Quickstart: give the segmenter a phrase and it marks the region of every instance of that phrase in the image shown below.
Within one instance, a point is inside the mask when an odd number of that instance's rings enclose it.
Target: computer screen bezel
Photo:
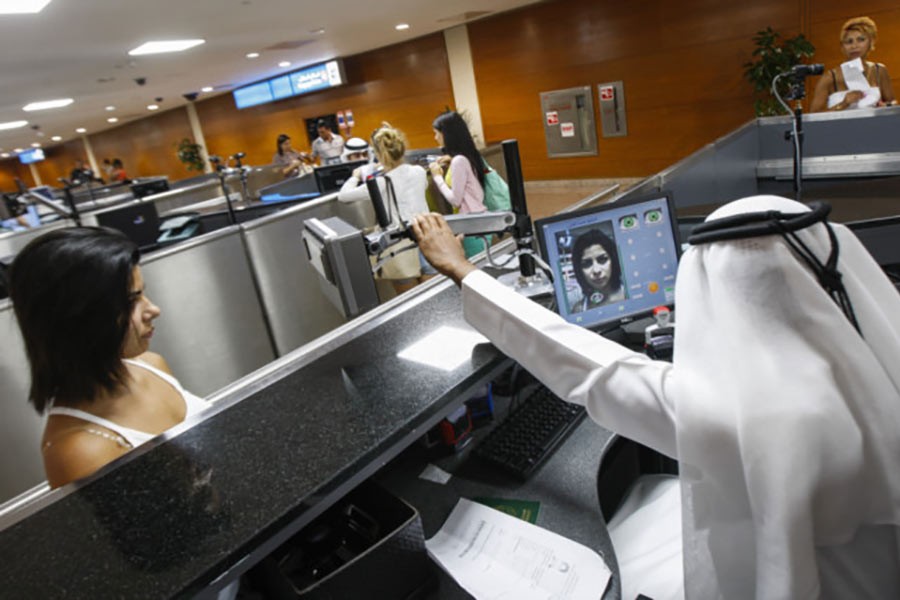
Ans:
[[[541,257],[549,262],[549,258],[545,227],[559,222],[579,219],[599,213],[611,211],[656,200],[664,200],[667,207],[676,258],[676,287],[677,285],[677,266],[680,262],[682,254],[682,248],[676,210],[671,192],[661,191],[656,193],[644,194],[631,198],[627,198],[576,211],[561,213],[534,221],[533,228]],[[631,322],[650,315],[656,306],[668,306],[671,310],[674,306],[674,300],[666,303],[656,304],[652,307],[633,312],[610,319],[584,325],[589,329],[601,330]],[[558,289],[555,283],[552,292],[554,296],[559,301]],[[560,314],[566,318],[561,309]],[[553,272],[554,278],[558,274]],[[573,321],[567,318],[569,322]]]
[[[350,174],[355,169],[369,163],[365,160],[352,161],[323,165],[315,167],[314,172],[315,181],[321,195],[325,195],[338,192],[340,189],[340,185],[333,189],[324,190],[322,183],[326,173],[330,174],[334,171],[344,168],[349,168]]]

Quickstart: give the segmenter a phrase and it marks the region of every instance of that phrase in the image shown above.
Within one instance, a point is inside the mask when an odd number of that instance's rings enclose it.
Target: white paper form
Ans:
[[[602,558],[594,551],[578,543],[496,510],[461,498],[440,531],[425,543],[430,556],[467,591],[480,600],[598,600],[607,586],[611,573]]]
[[[869,107],[877,105],[881,98],[880,88],[876,86],[871,86],[866,78],[863,63],[860,58],[842,63],[841,68],[848,91],[843,91],[835,92],[829,96],[829,107],[841,103],[849,90],[858,90],[864,92],[864,97],[850,107]]]

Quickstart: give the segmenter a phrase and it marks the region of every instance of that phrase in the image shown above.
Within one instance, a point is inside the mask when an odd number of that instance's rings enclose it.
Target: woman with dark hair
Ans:
[[[277,150],[272,160],[272,163],[283,167],[281,171],[285,178],[296,177],[310,172],[311,168],[306,163],[304,154],[296,151],[292,147],[291,138],[286,134],[280,134],[277,139]]]
[[[621,268],[616,247],[613,241],[599,229],[591,229],[578,237],[573,245],[572,260],[573,270],[582,292],[582,296],[572,307],[572,312],[582,312],[600,306],[621,300],[625,297],[621,279]]]
[[[145,294],[137,247],[121,233],[107,228],[66,228],[43,235],[30,242],[14,260],[10,274],[10,295],[25,344],[31,375],[30,401],[39,413],[48,415],[41,444],[48,483],[54,488],[87,476],[123,454],[207,407],[206,402],[182,389],[162,357],[147,351],[154,331],[153,322],[161,313]]]
[[[485,211],[484,200],[484,174],[483,161],[466,124],[462,117],[457,112],[449,111],[438,116],[433,123],[435,139],[450,158],[449,164],[450,184],[445,181],[443,170],[438,162],[433,162],[428,166],[436,184],[447,201],[462,213],[475,213]]]
[[[112,170],[109,174],[110,181],[115,182],[127,183],[130,181],[124,168],[123,162],[118,157],[112,161]]]

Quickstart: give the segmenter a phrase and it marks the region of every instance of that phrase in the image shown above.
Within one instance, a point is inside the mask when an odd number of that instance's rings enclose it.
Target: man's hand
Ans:
[[[466,259],[461,241],[463,236],[455,237],[444,217],[436,213],[417,215],[412,221],[411,226],[421,252],[436,270],[452,279],[458,286],[467,274],[477,268]]]

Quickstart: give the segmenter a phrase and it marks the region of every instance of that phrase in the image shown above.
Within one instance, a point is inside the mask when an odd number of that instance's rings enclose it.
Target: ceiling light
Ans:
[[[116,110],[116,107],[111,105],[110,106],[106,106],[105,109],[107,111],[112,111]]]
[[[15,148],[14,151],[15,153],[19,153],[23,152],[23,149],[21,148]]]
[[[52,136],[51,140],[57,142],[62,140],[62,137],[57,135],[58,136]]]
[[[246,58],[250,59],[254,59],[259,57],[261,55],[257,52],[253,52],[246,54]]]
[[[28,121],[22,120],[18,120],[20,121],[15,121],[0,123],[0,130],[6,130],[19,128],[28,125]]]
[[[147,109],[152,111],[157,110],[158,110],[159,106],[155,104],[151,104],[147,106]]]
[[[211,86],[206,86],[202,88],[201,87],[201,92],[206,93],[208,93],[214,91],[214,88]]]
[[[7,152],[2,152],[4,153],[0,154],[0,158],[9,158],[10,156],[11,155]]]
[[[282,61],[278,63],[278,66],[284,68],[291,66],[291,62],[287,61]]]
[[[0,0],[0,14],[18,14],[39,13],[52,0]]]
[[[319,35],[324,34],[326,30],[323,28],[319,28],[311,30],[310,29],[310,33],[315,35]]]
[[[111,117],[107,119],[107,122],[111,123],[115,123],[118,122],[119,119],[115,117]]]
[[[34,148],[40,148],[41,146],[41,144],[36,142],[34,143],[33,143],[30,145]]]
[[[164,53],[175,52],[179,52],[205,43],[204,39],[192,39],[188,40],[155,41],[147,42],[129,51],[128,54],[132,56]]]
[[[395,30],[401,31],[406,30],[410,28],[409,24],[405,23],[400,23],[395,26]]]
[[[76,133],[82,133],[80,134],[86,133],[87,130],[85,128],[81,128],[81,127],[76,129]]]
[[[57,99],[45,101],[33,102],[23,107],[23,110],[30,112],[58,108],[67,106],[73,103],[73,98],[64,98],[62,99]]]

